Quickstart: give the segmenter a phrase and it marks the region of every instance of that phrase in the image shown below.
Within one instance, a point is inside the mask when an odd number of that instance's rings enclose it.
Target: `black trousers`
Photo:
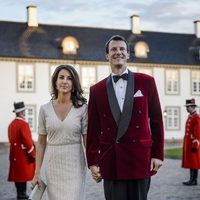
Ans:
[[[127,180],[104,180],[104,191],[105,199],[108,200],[147,200],[147,196],[150,186],[150,178],[146,178],[148,179]]]
[[[20,197],[26,195],[27,183],[28,182],[15,182],[15,186],[17,191],[17,197]]]

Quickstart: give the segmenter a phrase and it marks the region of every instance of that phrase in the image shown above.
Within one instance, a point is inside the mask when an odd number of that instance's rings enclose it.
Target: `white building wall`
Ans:
[[[15,113],[12,112],[14,108],[13,107],[13,102],[24,101],[25,104],[31,104],[36,105],[36,118],[38,115],[40,106],[50,100],[49,89],[49,66],[48,64],[38,63],[35,64],[35,75],[36,87],[35,92],[28,93],[22,92],[17,92],[16,89],[16,63],[14,62],[0,62],[0,89],[1,93],[0,114],[1,125],[0,128],[0,142],[8,142],[7,129],[7,128],[9,124],[15,117]],[[37,133],[35,132],[32,132],[33,139],[36,140],[37,138]],[[36,119],[36,131],[37,131],[37,117]]]
[[[37,139],[37,119],[39,111],[40,106],[50,100],[50,64],[46,63],[35,63],[35,92],[30,93],[20,92],[16,92],[16,80],[17,76],[16,71],[16,62],[8,62],[0,61],[0,89],[1,93],[0,110],[0,118],[1,122],[0,131],[0,142],[8,142],[7,131],[8,124],[15,118],[15,114],[13,112],[13,101],[23,101],[27,104],[36,105],[36,131],[32,133],[34,141],[38,140]],[[185,122],[187,118],[188,114],[184,106],[186,99],[195,98],[197,105],[200,105],[200,95],[191,96],[191,69],[179,69],[180,75],[180,95],[165,95],[165,69],[162,67],[154,67],[153,72],[158,90],[161,104],[161,108],[164,113],[165,108],[171,106],[175,106],[180,107],[180,130],[174,131],[170,131],[165,129],[165,139],[183,139],[184,134]],[[109,65],[96,65],[96,80],[99,81],[103,79],[110,74],[110,69]],[[81,65],[77,65],[76,68],[80,74]],[[163,118],[163,119],[165,123],[165,118]]]
[[[186,98],[187,99],[195,98],[196,99],[196,103],[200,105],[200,98],[198,95],[194,96],[191,95],[191,77],[190,72],[192,72],[188,69],[179,69],[180,80],[179,85],[180,83],[180,94],[176,95],[167,95],[166,96],[164,84],[165,86],[165,69],[163,68],[159,69],[159,71],[156,67],[154,70],[154,76],[156,80],[159,93],[160,97],[161,105],[163,112],[165,109],[165,107],[179,107],[180,109],[180,130],[166,130],[165,118],[164,117],[165,135],[165,139],[183,139],[184,135],[185,124],[188,114],[184,105],[185,105]]]
[[[200,102],[200,97],[198,96],[191,96],[191,89],[192,89],[191,85],[191,81],[190,70],[188,69],[181,69],[180,72],[180,85],[181,97],[176,100],[175,101],[174,103],[179,105],[181,108],[181,114],[180,119],[181,125],[181,129],[178,133],[177,137],[179,137],[183,138],[184,136],[185,127],[185,123],[189,113],[187,113],[185,105],[186,99],[196,98],[196,102]]]
[[[39,112],[40,107],[41,105],[46,103],[51,99],[50,92],[50,69],[49,64],[45,63],[37,63],[35,64],[36,86],[36,92],[31,94],[32,95],[28,95],[29,97],[28,101],[26,103],[28,102],[28,104],[36,104],[36,132],[33,132],[33,139],[36,140],[37,138],[37,128],[38,122],[37,124],[37,119]]]
[[[14,114],[12,111],[13,111],[13,97],[15,97],[16,102],[20,97],[16,95],[16,72],[15,74],[16,67],[15,63],[11,62],[0,62],[0,91],[1,95],[0,99],[0,119],[1,123],[0,128],[0,141],[7,141],[7,129],[8,125],[15,115]],[[12,102],[11,100],[12,98]]]
[[[163,68],[155,67],[157,68],[153,68],[153,76],[154,76],[157,88],[158,92],[159,90],[159,95],[161,103],[162,110],[164,110],[164,103],[163,105],[164,98],[163,98],[165,94],[164,93],[164,82],[165,78],[163,77],[165,77],[164,70]]]

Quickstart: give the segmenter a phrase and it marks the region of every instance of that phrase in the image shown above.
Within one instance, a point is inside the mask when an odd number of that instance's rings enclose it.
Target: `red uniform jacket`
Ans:
[[[182,167],[185,168],[196,169],[200,169],[200,119],[199,115],[195,112],[191,114],[190,114],[186,122],[185,128],[185,132],[183,148],[183,152]],[[192,152],[192,148],[196,149],[196,152]]]
[[[103,179],[110,180],[117,180],[140,179],[147,178],[153,174],[150,170],[150,158],[157,158],[163,160],[163,146],[164,136],[162,116],[159,99],[155,82],[153,77],[139,73],[133,73],[129,71],[125,100],[122,113],[121,113],[115,94],[112,83],[111,76],[105,79],[90,88],[90,96],[88,110],[88,130],[86,150],[88,166],[96,165],[100,166],[100,169]]]
[[[16,119],[12,121],[8,128],[8,136],[10,144],[10,153],[9,157],[10,161],[10,167],[9,172],[8,181],[19,182],[25,182],[31,180],[32,180],[34,174],[35,166],[35,162],[30,162],[30,157],[35,157],[35,150],[31,135],[31,132],[28,123],[26,122],[21,118],[17,117]]]

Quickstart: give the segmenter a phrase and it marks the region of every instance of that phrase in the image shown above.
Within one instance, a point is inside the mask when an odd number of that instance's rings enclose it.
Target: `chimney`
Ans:
[[[131,18],[131,29],[133,34],[141,34],[140,25],[140,16],[136,15],[132,15]]]
[[[196,20],[198,21],[194,21],[195,27],[195,33],[197,38],[200,38],[200,20]]]
[[[27,5],[27,22],[29,27],[38,27],[37,18],[37,7],[33,5],[29,5],[28,7]]]

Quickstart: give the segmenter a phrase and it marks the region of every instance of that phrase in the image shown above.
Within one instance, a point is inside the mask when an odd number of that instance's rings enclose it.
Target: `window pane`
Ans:
[[[18,90],[21,91],[34,91],[34,69],[32,64],[18,64],[17,70],[18,84],[17,82],[18,88]]]
[[[178,125],[178,119],[176,117],[174,120],[174,126],[177,127]]]
[[[170,80],[168,83],[168,88],[167,86],[168,90],[168,91],[172,91],[172,82]]]
[[[29,124],[31,131],[35,131],[36,124],[35,120],[36,116],[36,106],[34,105],[26,105],[27,108],[26,111],[25,119]]]
[[[192,71],[192,94],[200,94],[200,71]]]
[[[165,110],[167,110],[166,127],[167,130],[176,130],[180,129],[179,124],[180,116],[180,112],[179,107],[169,107]]]
[[[198,83],[194,82],[194,85],[193,92],[195,92],[196,94],[197,90],[197,84]]]
[[[172,119],[170,117],[168,120],[168,126],[171,127],[172,125]]]
[[[176,81],[174,81],[174,91],[176,91],[177,93],[178,89],[178,82]]]
[[[166,70],[166,75],[165,73],[166,79],[166,93],[169,94],[178,94],[179,92],[179,78],[178,71],[176,70]]]

